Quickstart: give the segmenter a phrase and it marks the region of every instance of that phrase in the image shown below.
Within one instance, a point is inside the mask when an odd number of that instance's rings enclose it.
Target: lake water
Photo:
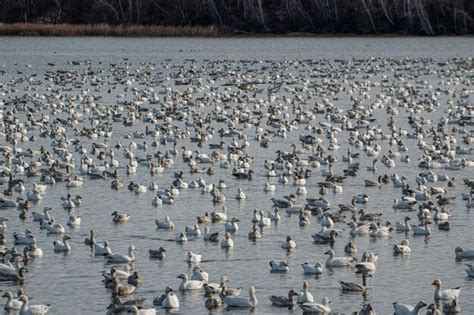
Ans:
[[[297,216],[284,215],[279,223],[263,229],[263,238],[254,243],[246,239],[252,225],[250,220],[254,209],[271,210],[271,198],[295,193],[296,186],[278,184],[276,179],[266,179],[263,165],[265,159],[274,159],[277,149],[291,151],[291,143],[298,143],[299,134],[308,132],[301,126],[284,138],[274,137],[267,150],[254,141],[255,128],[245,130],[250,143],[249,153],[255,158],[251,168],[257,173],[252,181],[234,180],[230,169],[220,169],[218,161],[213,167],[216,175],[190,174],[178,154],[174,166],[151,178],[145,167],[139,167],[138,173],[126,177],[124,166],[128,163],[121,150],[115,150],[120,164],[119,173],[125,187],[118,192],[110,188],[110,180],[87,180],[82,188],[67,189],[63,183],[50,186],[40,202],[32,207],[30,211],[40,211],[50,205],[56,221],[65,225],[69,214],[62,207],[60,198],[68,193],[81,195],[84,203],[74,211],[82,220],[82,227],[77,229],[65,228],[71,238],[72,252],[68,255],[53,253],[53,243],[59,236],[49,235],[30,219],[22,222],[14,209],[1,210],[0,215],[7,217],[6,246],[11,246],[13,232],[31,228],[45,257],[29,263],[24,288],[32,304],[47,303],[53,305],[49,314],[103,314],[110,301],[110,291],[103,286],[101,273],[111,268],[102,257],[96,257],[83,242],[93,228],[99,240],[109,240],[113,252],[125,254],[130,243],[137,247],[134,269],[144,276],[144,284],[135,291],[134,298],[146,297],[145,305],[151,307],[153,298],[162,294],[167,285],[177,289],[180,282],[176,277],[181,272],[191,273],[191,267],[183,261],[188,250],[203,254],[202,266],[210,275],[211,282],[217,282],[222,274],[228,275],[231,287],[244,287],[242,296],[247,296],[247,287],[255,285],[259,304],[253,312],[261,314],[300,314],[302,310],[271,307],[269,295],[286,295],[290,288],[300,289],[304,280],[308,281],[317,303],[325,296],[331,297],[333,312],[348,313],[359,310],[364,303],[371,303],[379,314],[393,314],[392,302],[415,304],[420,298],[431,304],[434,288],[430,283],[438,277],[446,287],[463,286],[460,302],[464,314],[474,314],[474,281],[466,277],[463,263],[454,260],[454,247],[461,245],[474,250],[474,216],[467,209],[460,193],[469,192],[461,179],[474,177],[473,169],[455,170],[434,170],[456,178],[457,186],[448,189],[448,195],[457,197],[455,203],[445,207],[454,213],[450,232],[440,231],[433,223],[431,236],[427,238],[408,235],[413,253],[405,258],[392,255],[392,247],[405,236],[394,231],[389,238],[350,237],[346,224],[336,225],[345,231],[335,244],[336,255],[342,256],[345,243],[352,239],[359,249],[358,259],[365,250],[379,255],[377,270],[369,281],[367,295],[341,293],[339,280],[361,282],[351,267],[325,271],[317,278],[303,275],[301,263],[325,262],[327,245],[314,245],[311,235],[321,229],[316,218],[307,227],[299,227]],[[459,85],[447,85],[446,66],[440,63],[456,58],[472,58],[474,38],[276,38],[192,39],[174,38],[152,39],[98,38],[0,38],[0,68],[6,72],[0,79],[0,84],[6,85],[12,79],[36,74],[33,80],[43,80],[45,72],[58,70],[97,71],[104,82],[112,81],[109,64],[130,63],[130,74],[139,67],[139,63],[155,65],[150,70],[162,79],[194,65],[199,69],[213,63],[214,67],[233,69],[265,81],[256,97],[266,99],[266,88],[272,84],[270,76],[277,73],[282,77],[291,72],[297,79],[289,88],[302,87],[302,77],[321,85],[322,77],[309,78],[308,74],[319,65],[326,70],[324,61],[317,65],[314,60],[330,60],[335,74],[343,66],[332,61],[386,57],[394,60],[432,58],[412,65],[416,69],[429,69],[416,78],[410,73],[404,78],[422,91],[431,92],[438,87],[456,90],[455,96],[438,95],[440,106],[430,113],[415,113],[437,122],[443,115],[447,100],[456,101],[463,89],[472,90],[472,67],[464,72]],[[212,204],[210,196],[197,189],[182,190],[175,205],[152,206],[153,192],[136,195],[125,188],[130,180],[149,185],[153,179],[161,187],[170,187],[174,171],[186,170],[185,178],[187,182],[202,176],[209,184],[225,179],[228,215],[240,219],[240,231],[233,236],[235,247],[228,252],[199,238],[181,246],[173,241],[175,233],[195,223],[195,217],[221,208]],[[394,172],[406,176],[411,186],[415,188],[415,176],[422,171],[416,165],[421,154],[416,139],[405,139],[412,164],[402,163],[396,158],[397,168],[389,169],[379,163],[375,175],[365,169],[373,160],[359,149],[361,170],[356,177],[349,177],[343,182],[344,194],[327,194],[333,212],[338,211],[337,204],[350,202],[352,196],[366,192],[371,196],[366,211],[383,213],[383,221],[401,221],[407,213],[392,210],[392,199],[401,197],[401,191],[390,183],[380,189],[364,187],[364,180]],[[371,62],[362,62],[346,74],[344,86],[365,79],[378,83],[384,74],[395,83],[394,74],[403,70],[390,63],[364,79],[367,67],[384,63],[378,59]],[[65,93],[73,94],[89,88],[88,94],[102,96],[97,105],[115,104],[118,95],[129,102],[133,97],[133,91],[124,92],[121,84],[109,95],[106,84],[97,92],[85,74],[83,85]],[[181,306],[177,314],[206,314],[203,292],[178,293]],[[124,139],[135,130],[144,131],[147,124],[138,120],[131,128],[115,123],[113,137],[106,142],[112,145],[119,141],[126,146],[131,140],[140,143],[143,139]],[[339,175],[347,165],[341,158],[347,152],[349,132],[338,133],[339,151],[329,152],[339,159],[333,168]],[[298,204],[304,203],[305,197],[319,197],[317,182],[324,180],[319,169],[313,169],[307,184],[308,195],[298,197]],[[284,274],[269,273],[269,260],[288,261],[291,272]],[[385,134],[388,130],[386,108],[374,109],[375,124],[380,126]],[[169,231],[157,230],[154,221],[167,215],[176,223],[176,229]],[[25,90],[26,82],[17,82],[0,99],[35,92]],[[127,212],[131,217],[127,224],[114,225],[110,214],[115,210]],[[204,83],[222,92],[231,75],[209,81],[203,76]],[[148,249],[158,249],[161,245],[168,251],[163,261],[149,259]],[[287,253],[279,244],[288,235],[293,235],[298,247]],[[345,93],[332,101],[339,109],[348,110],[352,104]],[[408,113],[400,107],[396,125],[413,132],[407,122]],[[50,146],[51,139],[41,139],[36,142],[19,143],[19,147],[39,149],[41,145]],[[174,87],[174,79],[153,85],[158,94],[168,86]],[[263,61],[265,65],[277,61],[279,67],[262,70],[252,61]],[[164,152],[173,146],[169,143],[155,148],[150,146],[147,153]],[[92,142],[105,142],[105,138],[91,139],[78,137],[90,151]],[[263,188],[266,181],[277,184],[276,193],[264,193]],[[302,104],[308,110],[324,97],[317,95]],[[250,311],[220,308],[209,313],[247,313]],[[248,198],[240,202],[234,199],[238,186],[244,190]],[[39,178],[24,178],[28,191]],[[0,285],[1,289],[16,291],[18,286],[6,283]],[[49,82],[43,82],[37,87],[39,93],[47,92]],[[384,154],[391,148],[386,141],[378,141]],[[197,145],[184,138],[181,142],[190,148],[197,149]],[[374,100],[380,88],[375,86],[368,92]],[[210,228],[223,234],[223,225],[212,224]],[[214,123],[214,129],[227,128],[227,123]],[[314,125],[325,121],[324,115],[317,115]],[[217,132],[209,143],[217,143],[221,140]],[[67,63],[72,60],[82,61],[78,67]],[[139,82],[131,82],[131,87],[144,88]],[[35,114],[45,113],[54,118],[49,108]],[[445,186],[447,182],[437,182],[428,186]],[[291,96],[291,89],[276,93]],[[24,112],[17,112],[16,116],[25,121]],[[462,135],[455,133],[458,144],[462,142]],[[199,150],[210,153],[206,143]],[[213,108],[203,107],[197,111],[208,112]],[[38,135],[38,130],[30,130],[27,135]],[[67,133],[71,139],[77,137],[72,130]],[[136,156],[145,156],[145,152],[136,150]],[[148,136],[145,140],[149,145],[154,140]],[[177,126],[184,127],[184,122],[176,121]],[[78,166],[79,155],[73,151]],[[429,84],[415,83],[426,79]],[[414,212],[409,214],[416,224]],[[222,138],[228,144],[232,138]]]

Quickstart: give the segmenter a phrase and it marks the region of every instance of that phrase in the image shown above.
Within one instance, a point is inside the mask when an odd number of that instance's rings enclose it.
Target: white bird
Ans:
[[[225,237],[221,242],[221,248],[226,248],[226,249],[230,248],[234,246],[234,243],[229,233],[227,233],[226,232]]]
[[[70,244],[69,244],[68,240],[72,239],[68,236],[64,235],[62,241],[58,240],[57,240],[53,242],[55,252],[70,252],[71,250]]]
[[[198,237],[201,235],[201,231],[199,225],[197,224],[195,224],[194,227],[188,226],[185,227],[185,231],[186,235]]]
[[[468,275],[468,276],[473,277],[474,277],[474,266],[469,264],[465,264],[465,270]]]
[[[432,285],[436,287],[434,295],[434,299],[437,300],[449,301],[449,302],[459,298],[459,295],[461,291],[461,287],[458,287],[450,289],[442,289],[442,284],[441,280],[437,279],[433,281]]]
[[[409,247],[409,243],[408,239],[403,239],[400,244],[400,245],[395,244],[393,247],[393,253],[396,254],[402,254],[402,255],[411,253],[411,248]]]
[[[174,223],[170,220],[169,216],[166,216],[164,220],[160,220],[160,219],[155,220],[155,222],[157,226],[158,229],[174,229],[175,227]]]
[[[130,245],[128,248],[128,255],[122,254],[114,254],[106,256],[108,261],[108,262],[119,263],[129,263],[135,261],[134,250],[136,249],[134,245]]]
[[[271,268],[271,272],[275,272],[279,273],[288,272],[289,270],[289,266],[287,262],[282,261],[278,262],[274,261],[270,261],[269,264]]]
[[[74,215],[70,215],[68,220],[67,225],[71,227],[79,227],[81,224],[81,218]]]
[[[161,306],[166,309],[178,309],[179,307],[179,301],[177,296],[176,296],[171,288],[167,287],[166,290],[165,298],[164,299]]]
[[[232,218],[230,222],[228,220],[225,224],[225,231],[228,232],[237,232],[239,230],[239,226],[238,226],[237,222],[240,222],[239,219],[235,218]]]
[[[28,297],[24,295],[19,298],[19,300],[23,303],[20,309],[20,315],[44,315],[48,313],[50,306],[48,305],[29,305]]]
[[[422,308],[428,305],[424,302],[424,301],[420,301],[414,306],[397,302],[394,302],[393,305],[395,311],[394,315],[418,315],[421,308]]]
[[[192,251],[188,251],[185,261],[189,263],[200,263],[202,258],[202,256],[201,254],[197,254]]]
[[[108,241],[106,240],[101,244],[95,244],[94,248],[94,252],[95,256],[107,256],[112,255],[112,252]]]
[[[331,312],[331,307],[330,309],[329,305],[331,301],[328,297],[324,297],[321,304],[313,303],[304,303],[299,306],[302,308],[304,313],[311,313],[326,314]]]
[[[317,274],[322,274],[323,270],[323,265],[320,263],[319,262],[314,265],[309,264],[309,263],[306,262],[300,266],[304,267],[303,268],[305,274],[314,274],[319,275]]]
[[[246,199],[246,195],[245,194],[241,188],[238,188],[238,190],[237,194],[235,198],[238,200],[242,200]]]
[[[4,310],[8,312],[11,311],[19,311],[23,303],[18,299],[14,299],[13,296],[12,292],[7,292],[1,297],[6,297],[7,299],[7,300],[4,305]]]
[[[455,248],[455,251],[456,259],[473,259],[474,257],[474,249],[470,250],[464,250],[463,247],[459,246]]]
[[[329,255],[328,259],[326,261],[326,266],[329,267],[344,267],[351,266],[354,259],[351,257],[335,257],[335,255],[334,250],[330,249],[329,250],[324,253],[324,254]]]
[[[237,296],[225,296],[224,299],[228,306],[233,307],[245,307],[252,308],[257,306],[258,305],[258,301],[255,293],[255,289],[252,285],[249,289],[249,296],[248,298]]]
[[[181,232],[177,232],[179,233],[176,233],[175,237],[175,241],[178,243],[185,243],[189,240],[188,239],[185,234],[186,233]]]
[[[296,247],[296,242],[288,235],[285,240],[285,241],[282,242],[281,245],[283,249],[291,249]]]
[[[197,280],[188,280],[188,278],[187,274],[183,273],[177,276],[177,278],[182,279],[182,281],[179,287],[179,290],[198,290],[202,288],[204,283],[203,281]]]

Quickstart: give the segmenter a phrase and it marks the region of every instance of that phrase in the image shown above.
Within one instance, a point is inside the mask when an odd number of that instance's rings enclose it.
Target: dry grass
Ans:
[[[214,26],[113,26],[104,24],[88,25],[60,24],[19,23],[11,24],[0,23],[0,36],[67,36],[72,37],[95,36],[137,37],[216,37],[222,35]]]

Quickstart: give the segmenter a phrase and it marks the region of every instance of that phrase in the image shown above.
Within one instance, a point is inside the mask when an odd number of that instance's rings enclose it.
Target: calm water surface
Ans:
[[[454,213],[449,232],[440,231],[434,226],[430,238],[409,236],[413,253],[406,258],[392,256],[392,246],[403,238],[404,234],[394,232],[390,238],[373,240],[368,237],[358,237],[354,240],[359,249],[358,258],[365,251],[379,253],[378,267],[366,294],[342,294],[338,280],[361,282],[350,268],[327,270],[319,277],[304,276],[300,264],[307,262],[325,262],[327,245],[314,245],[311,235],[320,229],[315,217],[308,227],[299,227],[297,216],[283,216],[281,222],[263,230],[263,238],[254,244],[246,239],[253,209],[270,210],[272,205],[270,198],[295,193],[295,185],[278,185],[274,194],[263,192],[264,182],[263,160],[273,158],[277,149],[290,150],[290,144],[297,142],[298,135],[305,132],[302,127],[284,139],[275,138],[268,149],[263,149],[253,140],[254,130],[248,131],[254,161],[255,179],[249,182],[236,180],[225,170],[214,167],[216,174],[212,177],[202,174],[208,184],[223,178],[228,186],[226,191],[229,216],[240,218],[240,231],[234,237],[235,247],[228,253],[215,244],[206,244],[201,239],[191,240],[183,246],[171,241],[175,233],[194,223],[195,217],[215,209],[208,195],[192,189],[182,190],[174,206],[163,206],[157,209],[151,205],[154,192],[136,195],[124,188],[119,192],[110,189],[110,180],[87,181],[82,188],[67,190],[63,184],[51,185],[40,203],[32,207],[31,211],[39,211],[50,205],[56,221],[65,224],[68,214],[62,209],[60,197],[70,192],[84,196],[83,204],[74,212],[82,218],[82,228],[66,230],[72,238],[72,254],[54,254],[52,242],[59,236],[49,236],[30,220],[21,223],[15,210],[2,210],[0,214],[8,218],[7,244],[11,244],[13,232],[31,228],[45,254],[43,259],[31,262],[24,287],[34,303],[52,303],[51,314],[103,314],[110,301],[110,291],[103,286],[101,273],[111,267],[101,258],[95,256],[82,242],[91,229],[95,229],[99,241],[108,239],[114,252],[125,254],[130,243],[137,247],[134,269],[145,277],[145,281],[133,297],[147,297],[145,304],[151,306],[154,297],[162,294],[166,285],[177,289],[180,280],[175,277],[182,272],[190,273],[192,268],[183,261],[188,250],[204,254],[203,268],[210,274],[210,280],[216,283],[223,273],[230,278],[232,287],[244,287],[246,297],[248,286],[255,285],[260,304],[253,312],[263,314],[301,314],[300,308],[293,311],[271,307],[267,297],[273,294],[285,295],[290,288],[301,288],[303,280],[307,280],[318,304],[323,296],[331,297],[333,312],[349,313],[360,309],[361,304],[370,302],[380,315],[393,313],[392,301],[414,304],[421,299],[431,302],[435,288],[430,285],[434,278],[440,278],[446,287],[462,286],[461,305],[465,314],[474,314],[474,280],[466,278],[462,263],[454,260],[454,248],[459,245],[474,249],[474,216],[468,211],[460,197],[467,189],[460,179],[474,176],[472,168],[461,171],[446,171],[450,177],[455,177],[459,185],[449,190],[448,195],[459,197],[454,204],[446,207]],[[178,65],[188,58],[195,59],[198,64],[207,63],[206,59],[262,60],[346,59],[374,57],[409,58],[434,58],[432,65],[456,57],[472,57],[473,38],[319,38],[199,39],[45,38],[0,38],[0,65],[7,74],[0,77],[0,83],[6,84],[11,77],[26,73],[37,73],[40,80],[48,69],[68,69],[67,60],[87,61],[91,63],[76,68],[108,69],[108,63],[119,63],[126,57],[130,63],[157,63],[156,70],[167,74],[169,69],[160,69],[160,63],[167,62]],[[370,200],[366,208],[370,212],[382,212],[384,220],[401,221],[406,214],[392,210],[392,199],[400,196],[400,190],[390,183],[381,189],[365,188],[363,180],[394,171],[407,177],[410,184],[415,187],[414,178],[421,170],[415,166],[397,162],[396,170],[390,170],[381,165],[375,175],[367,172],[365,167],[371,160],[361,153],[361,171],[357,177],[350,177],[344,182],[344,194],[327,196],[335,211],[338,203],[349,203],[353,195],[369,192]],[[202,292],[179,293],[182,314],[206,314]],[[123,166],[128,162],[118,150],[116,156],[121,164],[121,177],[125,185],[130,180],[148,184],[153,180],[145,168],[139,168],[138,173],[126,179]],[[173,167],[153,178],[160,187],[169,187],[174,172],[187,168],[178,156]],[[138,122],[131,129],[117,123],[110,143],[131,141],[123,137],[132,130],[144,131],[144,124]],[[348,133],[344,132],[337,137],[342,147],[335,154],[339,159],[334,168],[339,175],[346,166],[341,157],[346,152]],[[268,264],[269,260],[287,260],[291,271],[286,274],[270,274]],[[308,197],[319,197],[317,182],[323,179],[319,170],[314,169],[307,185]],[[157,230],[153,220],[170,215],[178,228],[173,231]],[[113,225],[110,214],[116,210],[128,212],[132,217],[127,224]],[[289,253],[280,248],[280,243],[287,234],[293,235],[298,247]],[[168,256],[164,261],[149,260],[148,249],[167,248]],[[339,226],[347,231],[338,239],[335,249],[337,255],[343,255],[343,247],[350,239],[347,226]],[[415,139],[407,139],[408,154],[414,162],[420,155]],[[374,114],[385,133],[387,129],[385,109],[377,109]],[[103,95],[103,103],[114,103],[114,95],[98,92],[86,84],[93,95]],[[240,202],[234,199],[238,187],[243,187],[248,199]],[[442,81],[436,74],[422,77],[435,87]],[[407,113],[401,109],[398,119],[400,126],[409,129],[406,123]],[[425,116],[436,121],[444,114],[442,108]],[[219,309],[210,313],[248,313],[248,310],[231,310]],[[50,139],[30,144],[20,144],[38,149],[41,144],[50,145]],[[349,108],[350,103],[342,99],[334,104],[343,109]],[[3,290],[16,290],[18,286],[2,284]],[[187,173],[185,178],[189,182],[200,175]],[[223,231],[223,225],[212,225],[210,230]],[[380,142],[385,153],[391,148],[386,142]],[[88,144],[104,140],[80,139]],[[170,144],[149,151],[171,149]],[[324,116],[318,115],[314,124],[324,121]],[[28,179],[25,186],[31,190],[32,181]],[[209,142],[219,143],[218,134]],[[216,123],[216,130],[227,126]],[[23,95],[22,84],[16,94]],[[440,103],[445,104],[447,99],[440,97]],[[161,86],[156,86],[157,92],[165,89]],[[464,86],[454,86],[459,92]],[[446,183],[434,183],[435,187]],[[305,202],[301,196],[298,203]]]

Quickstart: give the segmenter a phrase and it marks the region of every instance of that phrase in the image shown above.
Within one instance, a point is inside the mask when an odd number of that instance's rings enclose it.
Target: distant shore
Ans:
[[[0,23],[0,36],[39,36],[62,37],[92,37],[96,36],[113,37],[216,37],[225,35],[212,26],[144,26],[140,25],[134,26],[115,26],[104,24],[77,25],[73,24],[52,24],[30,23],[16,23],[12,24]]]
[[[415,36],[426,37],[423,35],[396,33],[369,34],[347,33],[324,33],[302,32],[272,33],[257,33],[241,31],[223,31],[213,26],[149,26],[145,25],[125,26],[122,25],[116,26],[104,24],[55,24],[33,23],[16,23],[12,24],[0,23],[0,36],[34,36],[57,37],[417,37]],[[453,34],[442,34],[438,36],[460,36]],[[461,35],[464,36],[472,36],[470,35]]]

